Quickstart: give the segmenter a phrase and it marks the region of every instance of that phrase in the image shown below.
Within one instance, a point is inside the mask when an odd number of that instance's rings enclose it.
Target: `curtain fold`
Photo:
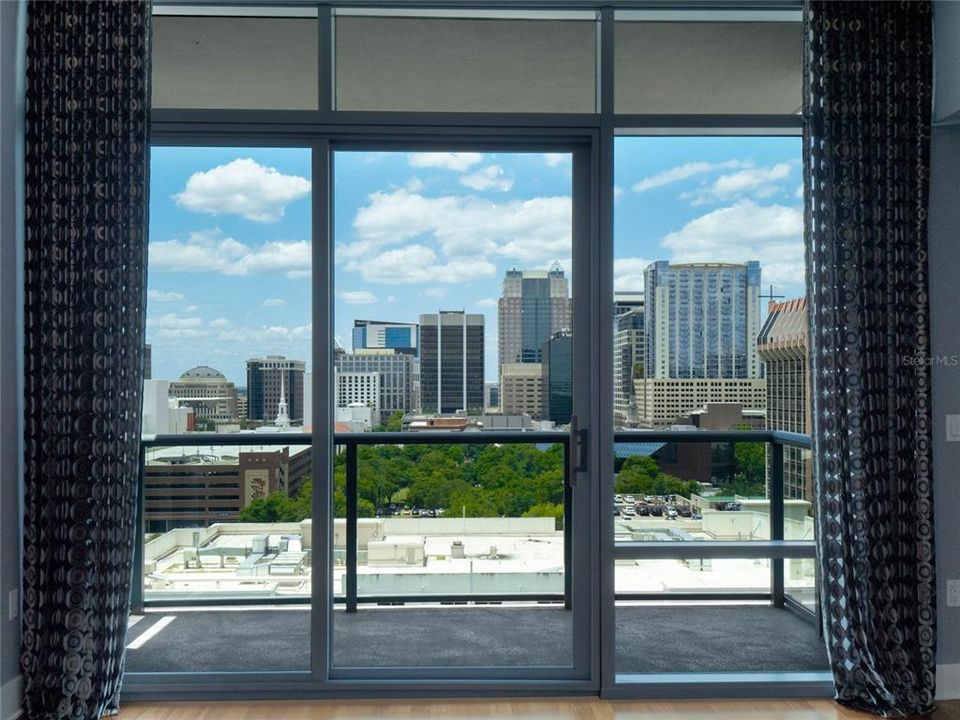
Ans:
[[[48,2],[32,0],[28,4],[26,72],[24,326],[25,359],[24,438],[25,453],[22,666],[25,684],[25,706],[28,718],[97,718],[116,709],[122,674],[134,545],[143,367],[147,213],[150,2],[117,0]]]
[[[816,495],[824,633],[839,702],[885,716],[899,716],[930,711],[934,701],[936,635],[929,357],[926,223],[932,83],[932,10],[929,2],[808,1],[806,6],[805,141],[806,224]]]

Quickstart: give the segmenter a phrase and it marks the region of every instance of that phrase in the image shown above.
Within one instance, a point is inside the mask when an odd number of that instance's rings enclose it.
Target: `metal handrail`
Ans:
[[[568,433],[560,431],[484,431],[459,432],[441,431],[333,433],[333,445],[424,444],[489,444],[558,443],[568,441]],[[691,443],[716,442],[766,442],[807,449],[813,447],[810,436],[797,433],[772,430],[692,430],[688,431],[666,430],[619,430],[614,433],[614,443],[649,442]],[[146,447],[169,446],[196,446],[215,445],[219,446],[313,444],[313,433],[196,433],[145,435],[140,442]]]

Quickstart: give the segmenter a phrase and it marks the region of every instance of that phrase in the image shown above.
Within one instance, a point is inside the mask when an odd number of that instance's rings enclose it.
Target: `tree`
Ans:
[[[386,423],[386,431],[391,432],[398,432],[402,431],[402,423],[404,415],[404,411],[398,411],[391,414]]]
[[[626,494],[655,495],[678,495],[689,498],[692,494],[700,491],[700,485],[695,481],[682,479],[664,473],[654,460],[647,456],[635,456],[625,459],[615,481],[615,492]]]
[[[735,444],[734,451],[734,480],[724,485],[726,491],[747,496],[764,496],[766,492],[766,449],[763,443],[744,442]]]
[[[253,501],[238,514],[238,522],[299,522],[312,516],[312,479],[308,476],[302,484],[294,497],[286,496],[282,491],[277,491],[264,498]]]
[[[564,515],[564,509],[562,504],[548,503],[541,503],[533,506],[523,514],[523,517],[553,517],[555,520],[555,529],[559,530],[563,529]]]

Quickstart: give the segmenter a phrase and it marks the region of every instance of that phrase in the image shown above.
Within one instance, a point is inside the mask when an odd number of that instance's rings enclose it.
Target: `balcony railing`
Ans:
[[[578,443],[571,442],[574,433],[528,431],[335,433],[332,443],[345,453],[345,561],[342,593],[334,596],[334,603],[344,605],[347,612],[355,612],[359,604],[400,604],[410,602],[432,602],[443,603],[529,601],[571,604],[572,514],[578,511],[573,504],[571,469],[580,462],[573,454]],[[358,447],[363,446],[454,445],[491,445],[517,444],[562,445],[564,463],[563,521],[563,593],[535,592],[387,594],[358,594],[358,486],[359,478]],[[676,542],[618,541],[611,552],[614,560],[753,558],[770,559],[770,592],[725,593],[718,596],[724,599],[764,599],[779,607],[785,606],[808,614],[812,611],[785,593],[784,559],[814,559],[815,547],[813,540],[785,540],[784,447],[811,448],[809,436],[768,430],[732,431],[659,431],[633,430],[614,433],[614,444],[639,443],[765,443],[770,447],[769,506],[769,539],[741,541],[695,540]],[[132,600],[135,609],[156,604],[204,605],[309,602],[309,596],[261,599],[204,598],[197,596],[174,603],[144,598],[144,468],[148,448],[169,447],[310,446],[312,434],[277,434],[257,433],[221,434],[195,433],[146,437],[141,441],[141,473],[137,552]],[[713,592],[655,593],[617,593],[616,600],[656,599],[661,600],[689,600],[719,597]]]

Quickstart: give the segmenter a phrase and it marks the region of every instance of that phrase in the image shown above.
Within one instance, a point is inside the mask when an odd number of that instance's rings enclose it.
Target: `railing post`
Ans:
[[[146,453],[144,443],[140,441],[139,446],[138,476],[135,512],[133,546],[133,563],[131,580],[130,609],[130,614],[142,614],[144,607],[144,569],[145,521],[144,517],[145,489],[145,457]]]
[[[563,500],[564,584],[564,607],[569,611],[572,607],[572,536],[573,490],[568,479],[571,471],[570,462],[570,452],[568,447],[564,447],[564,480],[563,484],[564,490]]]
[[[776,440],[772,440],[771,447],[770,509],[770,522],[771,540],[778,541],[784,540],[785,517],[784,504],[784,445]],[[771,564],[771,602],[774,607],[783,607],[785,594],[784,559],[772,559]]]
[[[357,445],[349,442],[346,446],[346,482],[345,486],[346,502],[346,586],[345,590],[346,600],[346,612],[354,614],[357,610],[357,572],[358,552],[357,548],[358,502],[358,478]]]

